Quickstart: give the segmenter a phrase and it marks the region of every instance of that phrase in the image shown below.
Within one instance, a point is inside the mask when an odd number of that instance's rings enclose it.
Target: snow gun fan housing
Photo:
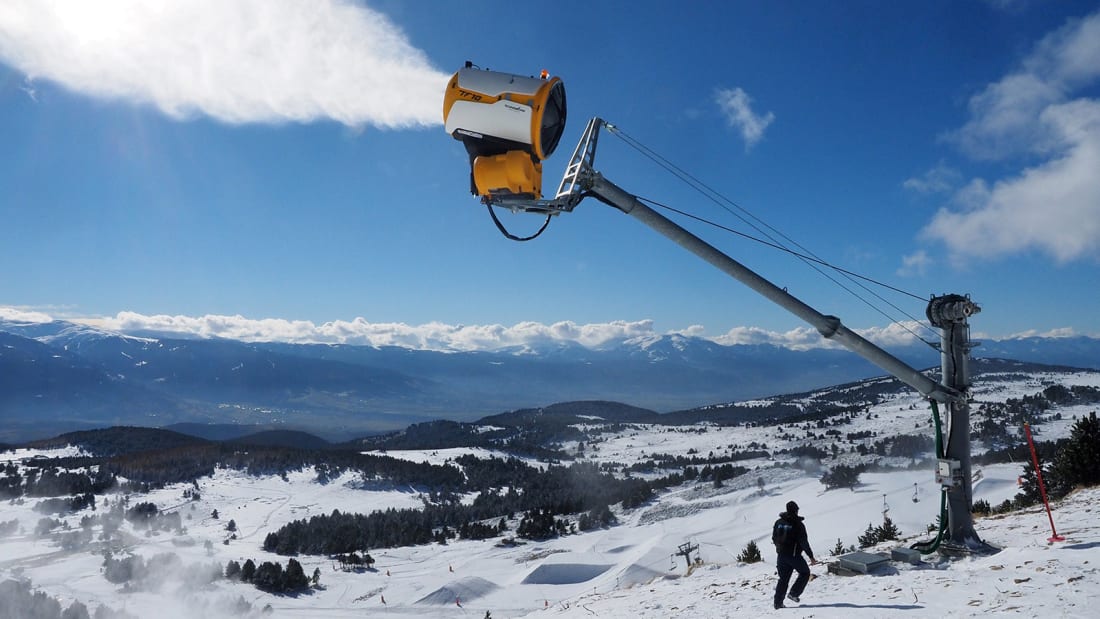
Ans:
[[[539,78],[478,69],[468,64],[456,73],[449,82],[444,96],[443,115],[446,131],[456,139],[462,141],[470,156],[471,172],[471,192],[484,198],[502,197],[541,198],[542,161],[554,151],[564,130],[566,118],[566,103],[564,86],[559,77],[551,77],[544,71]]]

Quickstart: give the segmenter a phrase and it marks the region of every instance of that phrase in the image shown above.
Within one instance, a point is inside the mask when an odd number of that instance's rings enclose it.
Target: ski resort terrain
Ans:
[[[306,575],[318,574],[317,584],[299,593],[279,596],[221,576],[228,561],[285,562],[287,557],[263,550],[264,536],[291,522],[337,511],[367,514],[377,510],[419,508],[430,499],[422,488],[403,487],[347,471],[320,484],[315,469],[262,476],[224,467],[191,483],[173,483],[144,492],[115,490],[96,496],[96,509],[57,515],[58,524],[42,532],[38,497],[0,502],[0,525],[9,524],[0,541],[0,583],[55,599],[63,610],[79,603],[95,617],[393,617],[732,617],[770,615],[810,617],[961,617],[1007,614],[1023,616],[1090,617],[1100,598],[1096,547],[1100,547],[1100,488],[1078,489],[1052,505],[1052,520],[1064,541],[1051,542],[1051,522],[1042,506],[977,517],[974,526],[983,540],[1000,550],[996,554],[953,558],[925,554],[920,564],[892,561],[868,574],[839,575],[826,567],[855,547],[862,532],[888,518],[900,529],[900,539],[862,549],[889,556],[890,550],[934,537],[940,492],[929,457],[879,455],[865,448],[886,437],[933,434],[928,405],[917,395],[878,379],[811,393],[723,405],[717,408],[762,409],[779,401],[805,409],[847,393],[861,402],[829,422],[753,420],[738,424],[605,423],[593,415],[577,421],[588,439],[554,445],[560,451],[601,466],[613,464],[637,477],[658,476],[648,465],[668,455],[714,457],[755,446],[768,455],[735,461],[748,471],[718,483],[690,481],[667,488],[639,507],[612,506],[616,524],[541,540],[514,535],[520,514],[504,515],[508,530],[496,538],[368,549],[374,562],[365,569],[345,569],[332,556],[296,555]],[[799,502],[819,565],[800,602],[773,611],[771,601],[776,579],[770,526],[789,499]],[[1100,388],[1100,372],[1034,368],[984,373],[974,392],[975,427],[982,423],[982,406],[1034,395],[1051,386]],[[974,499],[995,506],[1015,497],[1029,461],[974,465]],[[154,503],[161,514],[179,514],[180,529],[141,529],[126,521],[108,544],[101,524],[82,519],[120,505],[130,507],[143,502]],[[435,449],[384,450],[386,455],[415,462],[452,463],[464,456],[505,458],[508,452],[476,447],[442,447]],[[1096,410],[1096,403],[1051,407],[1034,427],[1043,441],[1067,437],[1075,420]],[[0,465],[26,470],[47,459],[82,455],[80,445],[49,449],[21,447],[0,454]],[[140,582],[112,583],[106,576],[106,552],[115,558],[141,556],[150,569]],[[840,463],[870,465],[852,488],[825,489],[821,474]],[[840,453],[827,459],[792,455],[808,443],[827,451],[834,441],[841,445]],[[738,559],[751,542],[759,547],[763,561],[748,564]],[[843,436],[824,434],[835,421]],[[975,455],[990,447],[975,439]],[[533,467],[552,463],[528,457]]]

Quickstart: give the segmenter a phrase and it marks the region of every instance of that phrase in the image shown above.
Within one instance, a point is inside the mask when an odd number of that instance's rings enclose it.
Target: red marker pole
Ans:
[[[1025,422],[1024,427],[1028,441],[1036,473],[1041,496],[1045,506],[1052,529],[1052,537],[1048,538],[1048,542],[1056,542],[1065,541],[1064,537],[1058,535],[1056,531],[1046,494],[1043,480],[1029,424]]]

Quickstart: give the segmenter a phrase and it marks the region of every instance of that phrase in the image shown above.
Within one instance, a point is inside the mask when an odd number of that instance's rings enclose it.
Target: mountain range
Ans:
[[[771,345],[720,345],[706,339],[674,335],[622,341],[596,350],[573,344],[533,349],[467,352],[442,352],[393,347],[315,344],[249,343],[224,339],[182,339],[129,335],[62,321],[35,323],[0,320],[0,441],[19,441],[105,425],[165,426],[181,423],[254,425],[262,428],[305,429],[332,440],[403,428],[413,423],[442,419],[467,421],[507,411],[577,400],[608,400],[663,412],[812,389],[880,375],[882,371],[850,352],[831,349],[793,350]],[[1100,338],[1032,338],[981,342],[974,356],[1100,369]],[[940,353],[922,343],[890,350],[917,369],[938,366]]]

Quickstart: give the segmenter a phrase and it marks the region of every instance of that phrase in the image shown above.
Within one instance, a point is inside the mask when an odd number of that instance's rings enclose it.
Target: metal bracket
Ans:
[[[595,156],[600,126],[605,124],[601,118],[593,117],[589,122],[567,166],[554,198],[549,200],[535,200],[516,198],[505,195],[487,197],[482,200],[486,205],[506,208],[514,212],[529,212],[541,214],[556,215],[565,212],[571,212],[585,196],[593,178]]]
[[[578,203],[586,187],[588,178],[594,167],[594,162],[600,127],[605,121],[595,116],[589,122],[571,158],[555,196],[555,200],[576,198]]]

